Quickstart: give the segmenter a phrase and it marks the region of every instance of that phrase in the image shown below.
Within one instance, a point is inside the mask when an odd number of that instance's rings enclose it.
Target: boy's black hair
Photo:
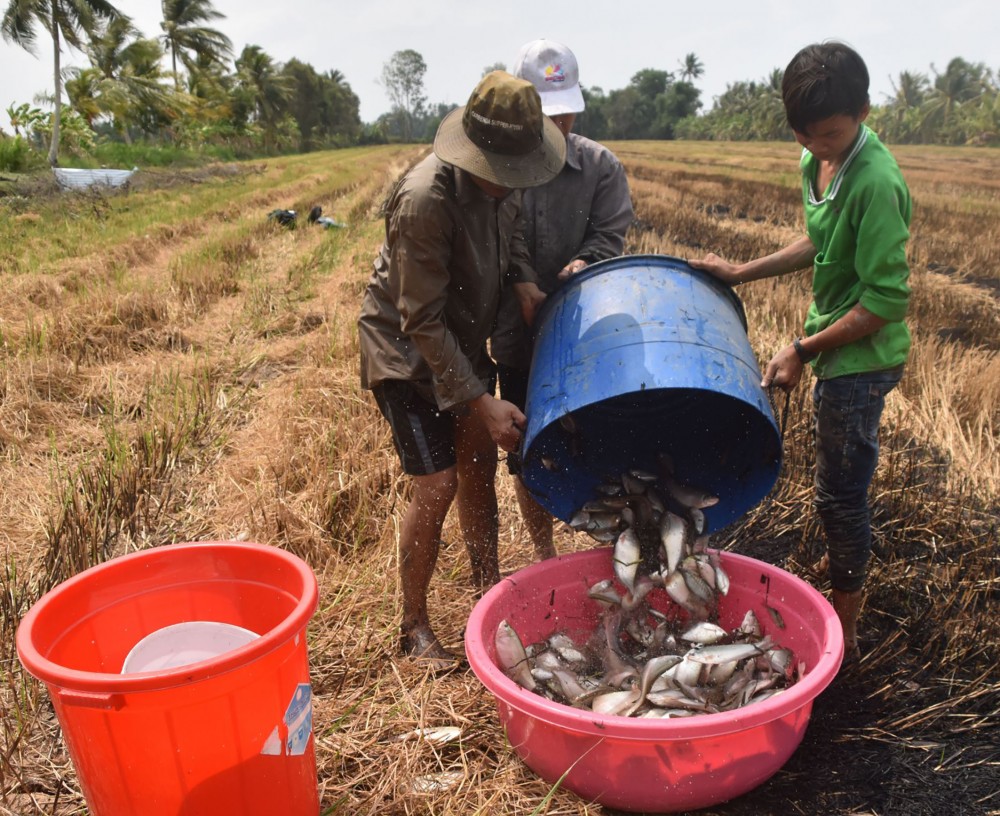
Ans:
[[[785,70],[782,82],[782,95],[788,123],[796,132],[807,133],[810,125],[833,116],[844,114],[857,118],[869,100],[869,75],[864,60],[852,49],[839,41],[808,45],[795,55]]]

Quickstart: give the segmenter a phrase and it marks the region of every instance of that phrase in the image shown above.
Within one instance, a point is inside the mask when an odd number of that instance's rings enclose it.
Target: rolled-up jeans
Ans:
[[[868,491],[877,466],[879,450],[879,426],[886,396],[900,381],[904,369],[900,368],[850,375],[817,381],[814,390],[814,408],[816,453],[815,504],[827,538],[831,583],[835,589],[848,592],[859,590],[863,585],[871,552],[871,514]]]

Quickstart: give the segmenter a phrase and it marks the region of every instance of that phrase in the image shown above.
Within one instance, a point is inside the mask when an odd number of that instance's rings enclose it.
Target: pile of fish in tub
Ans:
[[[578,644],[561,631],[526,647],[508,621],[501,621],[495,636],[499,664],[515,682],[554,701],[601,714],[653,718],[686,717],[735,709],[779,694],[803,675],[804,664],[796,664],[792,652],[765,635],[754,611],[748,609],[738,629],[728,631],[716,623],[719,597],[728,593],[729,581],[716,554],[707,550],[703,510],[719,501],[715,496],[675,479],[672,460],[660,455],[658,475],[634,469],[597,488],[599,497],[585,504],[571,519],[571,526],[605,542],[615,540],[612,562],[622,593],[611,578],[591,586],[587,595],[605,607],[599,624],[586,643]],[[766,607],[776,628],[785,628],[777,610]],[[655,606],[669,610],[663,613],[649,603],[659,592],[669,597]]]

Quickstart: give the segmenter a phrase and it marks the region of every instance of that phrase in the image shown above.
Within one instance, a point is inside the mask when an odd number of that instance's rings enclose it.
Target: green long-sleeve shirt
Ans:
[[[888,322],[881,330],[847,345],[820,354],[812,364],[819,379],[894,368],[906,362],[910,346],[910,333],[904,321],[909,301],[908,268],[906,251],[912,208],[911,196],[894,158],[869,127],[862,125],[848,157],[824,192],[815,188],[819,161],[804,149],[801,164],[807,234],[817,250],[813,274],[813,297],[805,322],[805,334],[814,335],[847,314],[857,303]]]

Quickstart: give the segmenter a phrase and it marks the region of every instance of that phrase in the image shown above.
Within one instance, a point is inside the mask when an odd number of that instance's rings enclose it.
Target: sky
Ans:
[[[320,71],[339,70],[359,98],[361,119],[369,123],[391,107],[379,79],[383,66],[397,50],[418,50],[428,67],[423,82],[428,102],[464,104],[486,67],[502,61],[510,68],[521,45],[538,37],[556,40],[570,46],[578,60],[582,85],[608,91],[625,87],[637,71],[648,68],[675,72],[686,54],[694,52],[704,65],[704,74],[696,81],[706,111],[733,81],[764,79],[774,68],[783,68],[802,45],[835,38],[854,46],[869,66],[872,102],[881,103],[893,92],[892,79],[905,70],[933,76],[932,64],[939,72],[957,55],[1000,72],[1000,0],[848,0],[794,4],[785,0],[718,0],[704,3],[669,0],[579,0],[575,2],[434,0],[215,0],[214,7],[226,17],[212,24],[231,38],[237,55],[247,43],[260,46],[279,63],[295,57]],[[6,108],[52,90],[52,43],[44,30],[38,30],[37,57],[0,39],[0,128],[10,129]],[[160,34],[160,0],[117,0],[116,6],[131,17],[146,37]],[[85,58],[71,49],[63,55],[63,65],[84,65]],[[11,0],[0,0],[0,8],[5,10]]]

